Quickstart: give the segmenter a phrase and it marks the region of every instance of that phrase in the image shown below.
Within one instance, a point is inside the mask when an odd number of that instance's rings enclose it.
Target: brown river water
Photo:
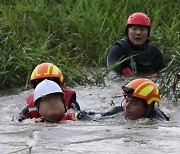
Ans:
[[[62,124],[58,124],[36,123],[31,119],[26,120],[21,123],[11,120],[13,116],[19,112],[25,104],[26,97],[33,91],[28,89],[28,91],[24,91],[17,94],[5,95],[1,95],[0,100],[0,112],[1,116],[0,123],[0,154],[12,154],[10,153],[23,154],[29,153],[36,154],[95,154],[145,154],[162,154],[166,153],[171,154],[180,154],[180,105],[175,104],[165,98],[162,99],[160,109],[170,117],[170,122],[162,122],[154,123],[147,119],[142,119],[134,121],[125,120],[121,115],[114,117],[104,118],[96,117],[97,122],[84,122],[80,121],[72,122],[67,122]],[[90,110],[101,111],[109,109],[120,104],[122,100],[121,93],[121,87],[125,81],[119,82],[107,81],[106,86],[102,87],[91,86],[73,88],[76,92],[78,101],[82,110]]]

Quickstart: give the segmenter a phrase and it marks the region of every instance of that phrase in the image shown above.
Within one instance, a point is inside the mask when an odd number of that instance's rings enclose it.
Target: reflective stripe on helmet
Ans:
[[[37,76],[37,77],[41,75],[42,74],[38,74],[38,68],[36,68],[35,71],[36,74],[34,75]]]
[[[139,93],[139,94],[143,96],[147,96],[154,88],[154,87],[150,85],[151,86],[148,86],[142,89]]]
[[[126,87],[130,89],[134,89],[134,92],[133,93],[129,93],[124,89],[122,88],[124,92],[125,95],[132,95],[132,96],[140,98],[145,99],[147,104],[149,105],[154,102],[157,102],[159,107],[160,101],[160,96],[159,91],[157,87],[154,82],[148,79],[142,78],[140,79],[136,79],[127,84],[127,86]]]
[[[154,101],[158,103],[158,107],[160,104],[160,98],[154,97],[150,98],[147,102],[148,105],[149,103],[149,105]]]
[[[37,66],[36,67],[33,71],[31,75],[30,82],[32,86],[33,84],[33,80],[40,79],[44,79],[53,78],[51,79],[57,78],[59,81],[60,86],[63,86],[64,84],[64,78],[61,71],[58,67],[51,63],[43,63],[41,64],[40,64]]]
[[[60,82],[63,83],[64,82],[64,78],[62,74],[60,77]]]
[[[49,64],[47,71],[48,72],[44,72],[44,75],[49,75],[50,73],[51,64]],[[44,71],[43,69],[42,72]],[[41,70],[40,69],[40,71],[41,71]]]
[[[59,68],[55,66],[54,66],[52,70],[52,74],[54,75],[58,75],[59,71]]]

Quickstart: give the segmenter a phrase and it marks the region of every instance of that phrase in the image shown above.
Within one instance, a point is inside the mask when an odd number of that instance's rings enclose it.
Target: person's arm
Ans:
[[[109,116],[114,115],[118,113],[123,112],[123,110],[122,106],[117,106],[115,107],[114,107],[111,109],[105,112],[96,112],[92,111],[86,112],[90,115],[94,115],[99,114],[102,116]]]
[[[107,56],[107,67],[108,67],[114,64],[120,60],[122,58],[124,57],[122,56],[125,56],[123,49],[118,45],[117,45],[113,46],[113,47]],[[123,68],[122,64],[119,64],[118,66],[113,69],[113,71],[114,71],[118,74],[120,74]]]
[[[20,122],[21,122],[26,119],[28,118],[29,110],[27,104],[21,111],[18,115],[19,116],[14,117],[12,120],[12,121],[16,120]]]
[[[154,69],[157,73],[158,72],[164,68],[165,68],[165,64],[163,56],[160,50],[157,48],[153,46],[152,45],[152,50],[154,57],[155,55],[153,63],[154,65]]]
[[[102,116],[109,116],[114,115],[123,111],[122,106],[117,106],[115,107],[114,107],[108,111],[102,114]]]
[[[159,71],[163,69],[164,67],[165,69],[165,64],[163,56],[161,52],[159,51],[158,61],[157,62],[156,71]]]
[[[167,121],[169,121],[169,117],[166,116],[158,107],[154,107],[153,112],[152,110],[151,117],[149,117],[153,120]]]
[[[76,113],[76,118],[81,121],[97,121],[90,116],[92,115],[90,115],[85,111],[78,111],[80,112]]]

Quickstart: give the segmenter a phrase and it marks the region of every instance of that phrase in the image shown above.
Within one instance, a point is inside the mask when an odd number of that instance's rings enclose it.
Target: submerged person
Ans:
[[[148,79],[144,78],[139,78],[141,79],[136,79],[132,81],[125,86],[122,87],[123,91],[124,99],[120,106],[115,107],[109,111],[103,113],[99,113],[104,117],[118,114],[119,113],[123,113],[125,119],[136,120],[142,118],[148,118],[152,120],[169,121],[169,118],[158,108],[160,104],[160,96],[159,91],[157,87],[154,82]],[[94,112],[89,112],[90,115],[97,114]],[[158,107],[154,104],[157,103],[158,105]]]
[[[64,79],[63,75],[61,71],[58,67],[51,63],[46,63],[39,64],[33,71],[31,75],[30,82],[31,86],[35,89],[37,85],[43,81],[44,79],[48,79],[53,81],[57,83],[60,87],[63,87],[64,85]],[[16,119],[20,122],[28,118],[32,119],[33,118],[37,118],[39,117],[37,109],[34,105],[34,99],[33,101],[34,95],[32,92],[27,98],[27,105],[23,108],[19,114],[15,119]],[[65,105],[67,109],[73,109],[76,111],[80,111],[80,107],[77,101],[76,100],[76,95],[75,91],[68,89],[62,89],[62,90],[64,94]]]
[[[112,65],[121,60],[125,60],[125,61],[115,67],[111,72],[117,76],[119,75],[128,76],[138,75],[140,74],[157,73],[165,67],[164,60],[162,54],[158,48],[148,43],[148,40],[150,33],[151,22],[149,17],[145,14],[140,12],[138,12],[131,14],[128,18],[126,24],[126,31],[127,39],[122,39],[116,42],[115,44],[109,53],[107,57],[107,65],[108,67]],[[126,60],[125,59],[129,57],[131,58]]]
[[[37,109],[37,110],[39,117],[36,121],[37,122],[42,122],[57,123],[68,120],[74,121],[77,120],[91,120],[90,117],[86,116],[84,112],[76,112],[72,109],[68,109],[67,111],[64,98],[64,93],[58,84],[53,81],[45,79],[40,83],[37,85],[34,91],[34,105]]]

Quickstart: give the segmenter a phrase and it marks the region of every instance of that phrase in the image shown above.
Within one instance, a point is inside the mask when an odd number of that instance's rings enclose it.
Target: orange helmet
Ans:
[[[160,103],[160,96],[159,91],[157,87],[154,82],[148,79],[144,78],[139,78],[141,79],[136,79],[132,81],[125,86],[122,87],[123,90],[123,94],[126,95],[137,97],[142,99],[146,100],[147,105],[149,105],[154,102],[157,102],[159,107]]]
[[[36,83],[34,82],[38,80],[41,81],[44,79],[54,79],[56,83],[57,81],[59,85],[62,86],[64,85],[64,78],[61,71],[58,67],[51,63],[46,63],[48,62],[40,64],[33,70],[33,71],[30,78],[30,84],[33,85]]]

